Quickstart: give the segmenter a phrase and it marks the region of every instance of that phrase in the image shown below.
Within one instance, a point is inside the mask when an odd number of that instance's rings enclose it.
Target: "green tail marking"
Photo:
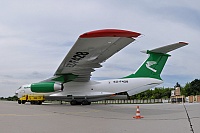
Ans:
[[[161,53],[157,53],[149,51],[147,51],[147,54],[150,54],[149,58],[145,61],[142,65],[135,73],[125,77],[123,78],[129,78],[144,77],[155,78],[161,80],[162,80],[160,76],[161,73],[164,67],[167,60],[170,55]]]

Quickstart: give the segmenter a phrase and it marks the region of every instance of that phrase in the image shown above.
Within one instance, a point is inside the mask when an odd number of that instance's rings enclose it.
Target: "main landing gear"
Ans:
[[[81,101],[83,102],[79,102],[75,100],[73,100],[69,103],[72,105],[82,105],[80,104],[85,105],[90,105],[92,103],[86,100]]]

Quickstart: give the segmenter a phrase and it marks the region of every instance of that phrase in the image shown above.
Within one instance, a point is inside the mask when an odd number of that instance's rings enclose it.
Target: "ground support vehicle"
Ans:
[[[41,105],[43,101],[44,103],[45,100],[44,95],[23,95],[22,97],[18,99],[18,104],[25,104],[26,102],[30,102],[32,104],[36,104]]]

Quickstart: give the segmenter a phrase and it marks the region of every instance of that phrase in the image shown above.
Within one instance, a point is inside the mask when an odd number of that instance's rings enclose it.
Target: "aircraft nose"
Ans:
[[[18,96],[18,89],[15,93],[15,96]]]

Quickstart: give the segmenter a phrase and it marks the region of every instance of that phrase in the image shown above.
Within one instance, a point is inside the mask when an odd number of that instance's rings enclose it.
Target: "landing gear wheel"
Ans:
[[[83,100],[82,103],[82,105],[90,105],[92,103],[87,101],[88,100]]]
[[[77,105],[81,105],[82,103],[81,102],[77,102],[76,106]]]
[[[75,100],[73,100],[69,103],[72,105],[77,105],[77,101]]]

